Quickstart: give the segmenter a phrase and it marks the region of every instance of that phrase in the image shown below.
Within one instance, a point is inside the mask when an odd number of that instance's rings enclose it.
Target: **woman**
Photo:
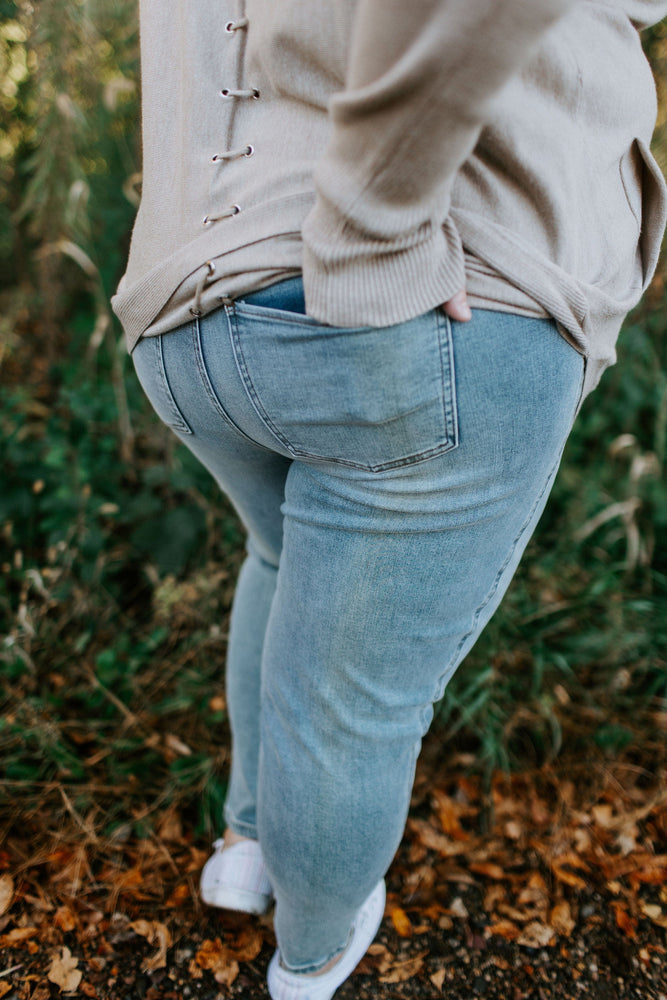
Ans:
[[[258,913],[275,901],[276,952],[267,979],[273,1000],[325,1000],[348,977],[374,937],[384,911],[384,873],[401,839],[419,747],[437,699],[502,598],[546,501],[576,410],[611,361],[621,320],[651,279],[665,223],[665,185],[647,148],[655,120],[655,92],[637,31],[667,14],[667,0],[243,0],[185,0],[179,7],[141,0],[144,189],[126,273],[114,301],[141,381],[157,412],[209,469],[235,505],[249,536],[233,609],[226,671],[234,757],[225,814],[227,831],[201,876],[205,902]]]

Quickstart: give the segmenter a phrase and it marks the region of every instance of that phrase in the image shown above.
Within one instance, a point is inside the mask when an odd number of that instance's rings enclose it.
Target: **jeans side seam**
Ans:
[[[193,344],[197,367],[201,382],[212,406],[232,431],[236,432],[245,442],[270,453],[270,449],[250,438],[232,419],[226,411],[215,392],[206,367],[201,339],[200,319],[196,318],[192,324]]]
[[[167,376],[163,348],[163,334],[156,337],[157,366],[162,386],[171,414],[171,424],[172,428],[185,434],[192,435],[192,431],[180,410],[171,390]]]
[[[479,620],[483,612],[495,595],[519,543],[528,529],[544,495],[549,489],[554,480],[559,467],[564,449],[564,444],[548,474],[542,487],[521,527],[512,542],[507,555],[496,575],[487,595],[474,611],[472,627],[461,637],[456,649],[441,676],[437,694],[434,700],[438,700],[443,696],[447,681],[451,677],[459,662],[461,651],[470,637],[475,634]]]

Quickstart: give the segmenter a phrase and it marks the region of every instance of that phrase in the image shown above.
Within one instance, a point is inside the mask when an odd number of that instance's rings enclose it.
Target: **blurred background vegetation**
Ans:
[[[108,302],[123,269],[140,186],[137,29],[135,3],[128,0],[36,0],[34,4],[0,0],[0,668],[0,835],[29,822],[55,826],[68,820],[120,840],[146,831],[165,808],[185,811],[196,835],[219,830],[228,759],[223,669],[228,610],[244,542],[235,517],[206,474],[154,417],[139,390]],[[487,776],[494,767],[543,764],[562,750],[625,757],[646,770],[664,749],[667,730],[667,491],[665,476],[667,425],[667,296],[664,266],[641,307],[629,319],[620,342],[619,363],[582,410],[546,515],[501,610],[453,681],[437,716],[437,736]],[[655,153],[667,167],[667,25],[662,24],[644,39],[662,94]]]

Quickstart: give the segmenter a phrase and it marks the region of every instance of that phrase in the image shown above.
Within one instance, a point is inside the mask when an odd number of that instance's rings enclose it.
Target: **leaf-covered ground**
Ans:
[[[667,1000],[667,755],[659,743],[646,748],[645,759],[606,760],[600,755],[583,760],[565,751],[556,764],[516,775],[496,774],[489,789],[469,773],[470,759],[445,752],[435,735],[425,745],[404,840],[389,872],[387,909],[378,937],[353,977],[338,991],[339,1000],[418,998],[537,1000],[573,998]],[[150,837],[138,840],[121,827],[118,838],[99,839],[92,817],[78,814],[70,802],[69,820],[56,830],[36,811],[20,833],[14,829],[0,852],[0,998],[42,1000],[63,995],[114,1000],[222,1000],[227,997],[268,997],[263,976],[275,945],[271,918],[243,917],[203,907],[197,897],[198,875],[208,853],[207,844],[193,838],[178,811],[166,811]],[[667,734],[667,713],[651,721]]]

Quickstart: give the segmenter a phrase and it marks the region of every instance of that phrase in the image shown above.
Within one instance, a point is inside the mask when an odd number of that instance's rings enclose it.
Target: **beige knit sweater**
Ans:
[[[655,268],[666,217],[665,183],[648,149],[656,113],[655,88],[637,31],[667,14],[667,0],[178,0],[141,0],[144,181],[127,270],[113,301],[131,350],[141,336],[164,332],[230,298],[302,270],[308,314],[331,326],[390,325],[439,306],[467,284],[475,304],[548,313],[587,358],[586,392],[615,357],[614,345],[624,315],[638,300]]]

